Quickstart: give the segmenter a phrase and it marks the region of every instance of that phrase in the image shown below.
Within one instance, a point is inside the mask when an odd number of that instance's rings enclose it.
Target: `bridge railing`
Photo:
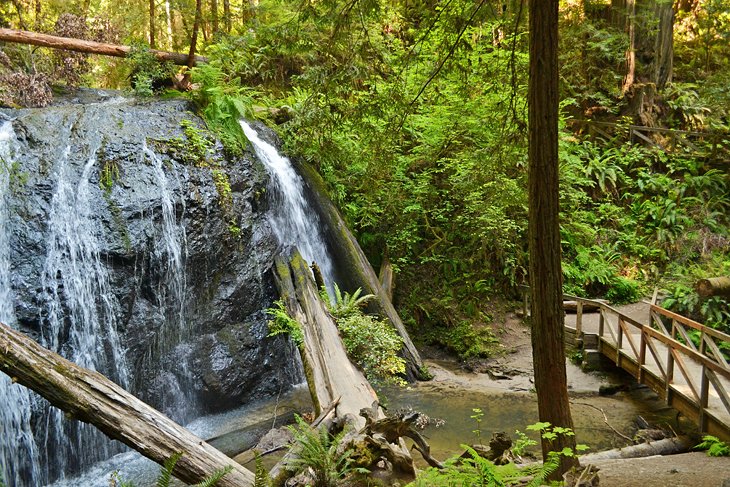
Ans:
[[[721,349],[724,343],[730,345],[730,335],[721,332],[653,304],[650,305],[650,323],[643,324],[603,302],[565,294],[563,299],[576,302],[576,336],[582,336],[584,310],[590,308],[599,311],[598,333],[600,346],[608,345],[615,349],[615,364],[632,373],[640,383],[646,383],[647,374],[654,376],[654,390],[662,395],[671,406],[676,392],[686,396],[689,388],[689,398],[696,409],[696,418],[701,429],[705,432],[709,418],[722,425],[726,432],[730,432],[730,395],[726,386],[730,384],[730,366]],[[526,296],[524,303],[526,311],[529,300],[529,288],[522,288]],[[681,376],[687,387],[680,390]]]

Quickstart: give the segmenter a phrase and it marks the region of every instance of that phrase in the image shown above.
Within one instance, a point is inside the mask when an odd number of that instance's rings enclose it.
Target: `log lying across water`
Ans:
[[[111,44],[52,35],[4,28],[0,28],[0,41],[33,45],[85,53],[117,57],[127,57],[133,49],[129,46]],[[150,49],[150,53],[160,61],[166,61],[181,65],[187,65],[188,54]],[[207,58],[202,56],[195,56],[195,63],[207,63]]]
[[[0,370],[10,376],[12,380],[37,392],[52,404],[65,412],[71,418],[92,424],[111,438],[122,442],[149,458],[161,464],[177,453],[183,453],[173,472],[174,476],[187,483],[198,483],[216,472],[225,468],[231,469],[216,485],[223,487],[246,487],[254,485],[254,474],[231,460],[231,459],[161,413],[132,395],[100,373],[83,368],[44,348],[27,336],[0,323]]]

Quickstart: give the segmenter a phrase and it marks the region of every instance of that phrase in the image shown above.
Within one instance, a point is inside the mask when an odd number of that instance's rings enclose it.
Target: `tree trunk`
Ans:
[[[393,301],[394,287],[394,279],[393,268],[387,256],[385,256],[382,261],[379,273],[378,278],[380,285],[388,300]]]
[[[300,324],[304,338],[300,348],[301,355],[316,414],[320,414],[321,408],[340,398],[335,413],[340,417],[350,414],[354,416],[354,424],[358,429],[365,425],[364,419],[357,417],[361,408],[369,408],[378,397],[363,374],[350,362],[335,322],[322,302],[306,262],[297,251],[291,258],[277,257],[275,261],[276,270],[275,277],[277,288],[290,316]]]
[[[35,25],[34,23],[35,27],[36,30],[40,30],[41,25],[41,21],[42,9],[41,0],[35,0],[35,20],[34,18]]]
[[[231,14],[230,4],[230,0],[223,0],[224,16],[224,23],[225,29],[227,34],[230,34],[232,29]]]
[[[658,0],[655,7],[655,13],[658,23],[658,27],[655,41],[654,52],[654,81],[658,90],[663,89],[667,82],[671,82],[673,69],[673,34],[674,12],[672,1]]]
[[[530,1],[530,58],[528,99],[529,105],[529,228],[530,280],[532,299],[532,341],[535,383],[537,393],[539,420],[560,427],[573,428],[568,398],[563,335],[562,281],[559,218],[558,110],[558,0]],[[542,440],[543,459],[547,460],[549,452],[575,446],[574,436],[559,435],[555,441]],[[553,476],[555,480],[562,478],[562,474],[578,463],[575,457],[562,456],[560,467]]]
[[[149,0],[149,31],[150,49],[156,49],[155,40],[155,0]]]
[[[34,45],[52,48],[94,54],[118,57],[127,57],[131,50],[130,46],[110,44],[64,37],[10,29],[0,28],[0,41]],[[189,55],[164,51],[153,50],[149,51],[160,61],[168,61],[177,64],[187,64],[190,60]],[[207,62],[207,58],[199,56],[193,55],[193,64]]]
[[[584,465],[601,460],[605,460],[635,458],[659,455],[669,455],[687,452],[696,445],[696,441],[692,441],[688,436],[679,436],[681,437],[668,438],[626,447],[593,453],[580,456],[580,460]]]
[[[198,33],[202,20],[202,0],[196,0],[196,10],[189,51],[187,61],[187,65],[190,69],[195,65],[195,55]],[[186,77],[189,78],[189,73],[186,73]]]
[[[715,296],[730,296],[730,276],[726,276],[722,277],[716,277],[698,280],[695,287],[699,295],[704,297]]]
[[[212,25],[212,33],[214,37],[218,33],[219,29],[218,6],[217,0],[210,0],[210,5]]]
[[[628,48],[625,54],[626,64],[626,73],[623,79],[622,88],[622,93],[626,93],[632,86],[635,80],[636,70],[636,43],[635,26],[636,4],[636,0],[626,0],[626,30],[629,42]]]
[[[193,483],[200,482],[217,471],[227,467],[232,469],[216,484],[222,487],[253,486],[254,475],[199,438],[135,397],[99,373],[81,367],[44,348],[28,337],[0,323],[0,369],[16,382],[36,391],[53,405],[66,412],[67,417],[92,424],[112,439],[118,440],[151,459],[161,464],[177,453],[183,453],[172,474],[184,482]]]

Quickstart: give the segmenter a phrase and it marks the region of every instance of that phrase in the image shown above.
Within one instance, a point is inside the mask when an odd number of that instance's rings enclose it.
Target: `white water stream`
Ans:
[[[28,389],[17,384],[13,384],[8,376],[0,373],[0,396],[3,400],[4,407],[0,407],[0,480],[4,479],[7,485],[20,485],[22,481],[27,481],[29,486],[36,483],[40,480],[39,457],[30,423],[32,398]],[[10,185],[10,176],[12,169],[15,135],[11,122],[7,121],[0,126],[0,322],[12,327],[16,326],[16,321],[11,290],[10,265],[10,237],[7,223],[10,216],[8,209]],[[14,459],[26,457],[30,460],[22,465]]]
[[[256,131],[246,122],[241,119],[240,124],[246,136],[251,143],[257,156],[266,167],[272,179],[269,187],[273,194],[273,208],[270,219],[271,225],[281,245],[288,247],[296,246],[306,261],[310,264],[314,262],[319,266],[327,288],[331,293],[334,282],[334,266],[327,249],[327,244],[322,234],[318,214],[306,199],[304,181],[294,168],[290,160],[278,152],[275,147],[262,139]]]

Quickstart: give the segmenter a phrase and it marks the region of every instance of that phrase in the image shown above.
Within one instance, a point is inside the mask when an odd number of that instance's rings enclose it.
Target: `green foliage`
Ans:
[[[269,332],[269,336],[274,336],[282,334],[289,335],[293,342],[298,346],[302,345],[304,338],[301,326],[294,318],[290,317],[282,300],[278,300],[273,303],[275,305],[265,311],[273,318],[268,321]]]
[[[313,473],[313,487],[336,487],[342,480],[355,473],[370,473],[366,469],[353,465],[354,461],[351,457],[353,451],[344,447],[342,443],[345,431],[335,436],[330,435],[326,428],[312,429],[304,420],[297,416],[297,425],[287,426],[294,435],[295,442],[292,447],[298,455],[286,462],[286,468],[293,471],[299,471],[309,467]]]
[[[354,315],[361,315],[363,306],[375,296],[371,294],[360,296],[362,290],[360,287],[351,294],[346,292],[342,293],[337,283],[334,283],[334,303],[329,297],[325,289],[320,294],[326,304],[329,311],[337,320],[350,317]]]
[[[401,377],[405,372],[405,361],[398,356],[403,344],[402,339],[387,321],[364,314],[361,308],[374,296],[370,294],[361,296],[361,289],[359,288],[351,294],[340,290],[339,286],[335,282],[333,300],[328,295],[326,290],[322,289],[320,295],[335,319],[340,332],[348,355],[352,361],[362,369],[369,381],[399,384],[405,383]]]
[[[255,452],[255,472],[254,487],[271,487],[271,479],[263,463],[262,456],[257,452]]]
[[[130,52],[126,59],[130,73],[131,83],[135,95],[142,97],[150,97],[160,93],[163,88],[163,83],[171,79],[175,72],[174,64],[167,62],[161,62],[151,53],[148,44],[141,42],[132,43]]]
[[[478,408],[473,408],[472,411],[474,414],[469,417],[475,420],[476,424],[476,428],[472,431],[476,436],[477,440],[481,446],[482,443],[481,438],[481,425],[484,414],[482,410]]]
[[[398,356],[403,344],[402,340],[389,323],[383,320],[359,313],[355,313],[337,320],[337,325],[341,333],[344,344],[349,357],[363,370],[367,378],[372,382],[380,382],[404,384],[404,381],[400,378],[405,372],[405,360]]]
[[[708,456],[715,457],[730,456],[730,446],[716,437],[711,435],[704,435],[702,438],[703,441],[695,447],[695,449],[702,450],[706,450]]]

